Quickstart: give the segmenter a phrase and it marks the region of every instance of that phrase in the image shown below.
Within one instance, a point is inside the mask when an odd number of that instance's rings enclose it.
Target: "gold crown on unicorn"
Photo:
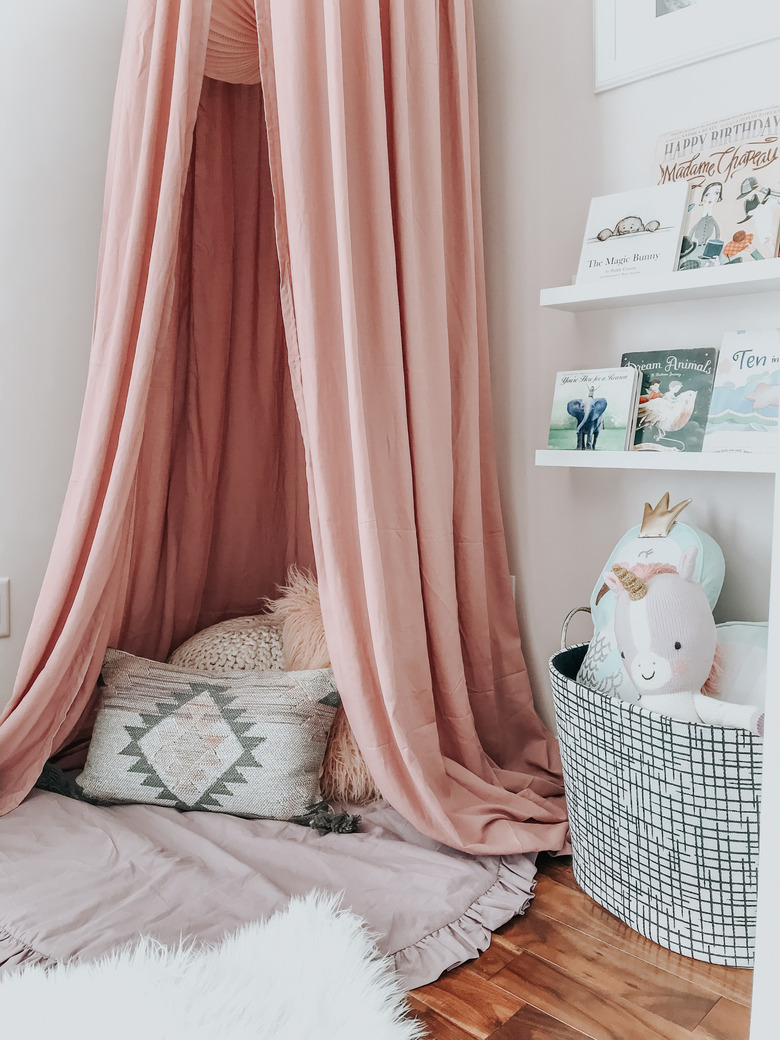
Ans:
[[[667,537],[680,513],[691,503],[692,499],[686,499],[675,505],[670,507],[670,496],[667,491],[653,508],[647,501],[644,506],[643,517],[639,537],[643,538],[654,537]]]

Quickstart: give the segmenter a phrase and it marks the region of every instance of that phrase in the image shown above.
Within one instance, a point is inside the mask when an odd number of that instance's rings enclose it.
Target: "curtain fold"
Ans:
[[[150,393],[135,496],[129,573],[116,642],[132,652],[160,660],[190,635],[224,618],[258,613],[285,577],[288,564],[313,565],[302,443],[292,394],[280,300],[280,278],[275,244],[273,200],[260,87],[203,80],[180,224],[174,297],[175,329],[159,356]]]
[[[0,723],[0,808],[6,811],[25,797],[49,755],[67,743],[89,706],[127,573],[133,513],[132,500],[156,349],[170,335],[178,224],[205,57],[210,11],[210,0],[173,0],[163,4],[130,2],[123,43],[109,153],[92,350],[84,406],[72,472],[53,549],[22,657],[14,691]],[[177,48],[179,38],[188,46]]]
[[[566,813],[556,747],[534,710],[514,612],[497,487],[489,386],[479,196],[474,39],[469,0],[326,0],[314,8],[304,0],[255,0],[274,189],[284,311],[291,371],[306,450],[314,545],[329,649],[346,711],[370,768],[387,799],[421,830],[447,844],[478,853],[561,849],[567,837]]]

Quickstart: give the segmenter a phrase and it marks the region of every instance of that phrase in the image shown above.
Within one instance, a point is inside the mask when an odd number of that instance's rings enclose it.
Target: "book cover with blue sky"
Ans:
[[[780,445],[778,432],[780,415],[780,329],[742,330],[725,333],[722,341],[703,446],[704,451],[736,451],[753,452],[776,451]]]

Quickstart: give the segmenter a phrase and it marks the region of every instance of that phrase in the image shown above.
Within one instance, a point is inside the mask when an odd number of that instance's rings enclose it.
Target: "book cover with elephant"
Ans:
[[[576,280],[577,283],[588,283],[629,275],[672,272],[676,269],[689,192],[686,181],[673,184],[656,186],[593,198],[589,210]]]
[[[548,436],[548,448],[566,450],[623,451],[630,445],[636,403],[637,373],[631,369],[612,367],[600,369],[584,369],[557,373]]]
[[[703,447],[703,451],[722,452],[776,452],[780,446],[779,424],[780,402],[780,328],[750,330],[737,330],[724,333],[721,345]]]
[[[633,441],[633,451],[700,452],[702,448],[709,413],[719,350],[714,347],[627,352],[622,357],[622,365],[636,369],[640,375],[640,383]]]
[[[780,236],[780,106],[773,105],[662,135],[657,140],[653,179],[659,186],[683,182],[689,184],[690,194],[680,251],[678,270],[685,270],[748,263],[777,256]]]

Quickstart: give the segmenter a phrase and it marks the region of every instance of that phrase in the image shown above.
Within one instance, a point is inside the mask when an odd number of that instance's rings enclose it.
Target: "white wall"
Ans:
[[[547,678],[547,657],[557,649],[561,622],[568,608],[586,603],[601,568],[621,533],[640,520],[644,500],[655,501],[668,489],[674,500],[694,498],[682,518],[707,530],[721,543],[727,562],[726,582],[716,613],[718,620],[767,619],[773,488],[770,476],[685,474],[675,475],[534,468],[533,451],[545,445],[554,375],[558,369],[618,363],[624,349],[717,345],[725,328],[780,326],[776,294],[576,315],[538,308],[539,289],[569,283],[576,266],[590,197],[649,185],[656,138],[661,133],[780,101],[780,42],[772,41],[595,95],[592,90],[591,3],[580,0],[475,0],[477,33],[488,302],[500,477],[510,560],[516,574],[520,622],[539,711],[552,724],[553,714]],[[776,954],[780,917],[780,897],[775,878],[780,848],[779,758],[774,720],[776,681],[768,689],[768,748],[763,802],[758,941],[750,1040],[769,1040],[776,1036]],[[586,622],[573,636],[585,640],[591,632]],[[780,590],[773,590],[775,617]]]
[[[742,475],[675,475],[534,468],[534,449],[545,446],[554,376],[561,369],[619,363],[623,350],[718,345],[723,329],[780,325],[775,295],[572,315],[538,308],[540,288],[569,284],[577,264],[590,197],[650,185],[657,135],[692,124],[780,101],[780,42],[768,43],[679,69],[597,95],[592,92],[591,3],[562,0],[475,0],[489,321],[501,488],[510,562],[517,576],[517,598],[528,663],[541,715],[553,722],[546,661],[558,647],[562,618],[572,606],[586,605],[600,570],[619,537],[640,520],[644,501],[657,501],[667,489],[675,500],[694,498],[682,518],[707,530],[724,548],[727,578],[716,612],[717,620],[766,620],[772,488],[771,477]],[[591,631],[585,615],[569,641],[587,639]]]
[[[69,474],[85,386],[91,331],[107,146],[126,0],[40,0],[0,4],[0,577],[11,577],[11,638],[0,639],[0,708],[8,700],[53,540]]]

